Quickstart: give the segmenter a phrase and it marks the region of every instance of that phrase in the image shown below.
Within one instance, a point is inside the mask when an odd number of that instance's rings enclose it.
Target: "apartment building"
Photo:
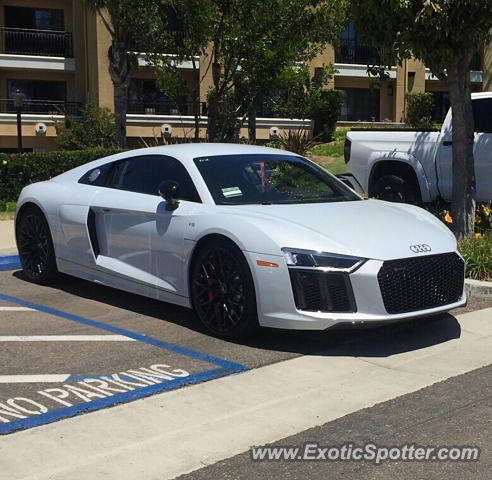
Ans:
[[[66,114],[77,115],[82,104],[90,100],[103,107],[113,108],[113,87],[108,71],[107,51],[110,44],[110,37],[99,16],[88,10],[81,0],[42,0],[41,6],[32,0],[0,0],[0,151],[15,151],[17,147],[16,109],[14,103],[16,91],[23,95],[22,114],[23,148],[28,151],[50,150],[57,148],[55,122],[63,120]],[[439,121],[447,107],[446,87],[419,62],[411,60],[389,70],[389,81],[375,89],[366,71],[366,65],[377,61],[377,50],[360,44],[353,26],[349,25],[341,35],[339,49],[329,47],[309,64],[312,71],[325,64],[334,63],[337,71],[332,86],[345,92],[345,101],[340,118],[341,122],[376,121],[402,122],[405,116],[405,91],[430,91],[435,95],[436,103],[435,119]],[[132,77],[128,100],[127,134],[129,146],[142,146],[160,136],[162,125],[171,124],[175,136],[192,136],[194,123],[191,106],[185,103],[178,105],[165,98],[156,86],[153,69],[147,65],[144,55],[139,55],[139,66]],[[482,56],[478,55],[471,76],[474,91],[492,89],[492,47]],[[271,113],[257,120],[257,138],[267,139],[272,125],[284,129],[311,125],[308,120],[274,118]],[[202,135],[206,128],[206,94],[211,85],[210,72],[201,83],[202,113]],[[190,61],[179,64],[180,73],[188,83],[192,82],[194,73]],[[204,73],[208,58],[196,58],[196,62]],[[39,128],[39,124],[44,124],[47,129]]]

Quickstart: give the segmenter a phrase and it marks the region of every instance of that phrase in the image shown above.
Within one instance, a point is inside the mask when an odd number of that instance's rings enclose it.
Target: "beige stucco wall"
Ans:
[[[108,67],[109,67],[108,50],[111,43],[111,36],[100,17],[92,11],[87,11],[87,46],[88,96],[92,101],[103,107],[107,107],[114,111],[114,93],[112,81],[110,77]]]
[[[311,79],[314,76],[315,68],[320,67],[327,66],[331,64],[334,64],[335,60],[335,52],[332,46],[328,45],[323,52],[322,52],[310,61],[308,62]],[[330,88],[334,88],[335,78],[333,78],[326,87]]]

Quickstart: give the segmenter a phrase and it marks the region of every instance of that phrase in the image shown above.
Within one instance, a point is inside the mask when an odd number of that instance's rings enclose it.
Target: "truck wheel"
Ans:
[[[420,201],[418,192],[416,187],[403,178],[396,175],[386,175],[379,178],[375,183],[373,192],[373,196],[378,199],[394,202],[415,204]]]

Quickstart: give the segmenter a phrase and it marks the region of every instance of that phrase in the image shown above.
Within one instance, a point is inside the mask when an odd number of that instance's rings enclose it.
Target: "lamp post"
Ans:
[[[24,96],[18,88],[14,95],[14,106],[16,110],[17,116],[17,132],[18,148],[18,152],[21,153],[22,151],[22,131],[21,116]]]

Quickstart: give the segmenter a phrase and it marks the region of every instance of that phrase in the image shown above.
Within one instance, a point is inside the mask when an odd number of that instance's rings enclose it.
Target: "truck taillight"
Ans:
[[[351,147],[351,141],[347,138],[345,139],[344,152],[344,157],[345,163],[348,163],[350,159]]]

